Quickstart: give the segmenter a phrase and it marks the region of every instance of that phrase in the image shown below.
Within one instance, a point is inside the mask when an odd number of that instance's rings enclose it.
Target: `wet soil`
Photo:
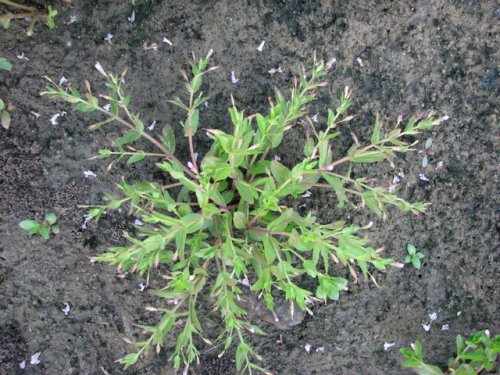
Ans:
[[[397,173],[404,172],[399,194],[408,200],[425,200],[431,204],[426,215],[416,216],[393,212],[385,223],[364,211],[337,208],[334,194],[317,191],[304,203],[324,222],[341,219],[362,224],[375,221],[367,233],[375,246],[384,246],[386,255],[402,261],[409,242],[425,255],[420,271],[410,267],[374,273],[380,286],[362,280],[335,302],[313,306],[314,314],[285,333],[262,321],[269,336],[251,338],[258,351],[264,355],[264,365],[276,374],[404,374],[398,349],[418,339],[423,342],[427,359],[444,366],[453,351],[455,335],[487,329],[496,334],[500,332],[498,196],[499,65],[498,38],[500,3],[492,0],[380,1],[134,1],[94,1],[53,2],[59,13],[55,32],[39,26],[31,39],[23,35],[28,21],[18,19],[8,31],[0,30],[0,55],[13,62],[12,72],[0,72],[0,97],[14,107],[10,130],[0,129],[0,374],[174,374],[164,351],[125,371],[115,361],[132,349],[123,339],[137,340],[142,336],[135,324],[154,321],[155,316],[143,309],[155,300],[137,287],[142,280],[136,277],[119,279],[109,265],[90,263],[89,258],[122,241],[121,230],[132,225],[127,215],[113,214],[98,223],[82,230],[84,205],[98,203],[123,175],[130,179],[161,179],[152,162],[141,162],[132,168],[118,167],[107,174],[105,161],[87,160],[117,134],[90,133],[86,127],[97,118],[73,111],[38,95],[45,87],[44,74],[58,81],[62,76],[80,88],[86,78],[97,88],[102,83],[94,65],[98,60],[106,69],[118,72],[128,68],[127,83],[133,95],[133,109],[147,122],[178,124],[183,115],[165,101],[182,91],[181,71],[194,51],[199,57],[212,48],[215,52],[212,61],[221,67],[207,81],[205,90],[212,97],[203,112],[203,127],[229,129],[228,107],[232,93],[238,106],[250,112],[263,111],[274,87],[286,89],[302,65],[310,67],[314,50],[322,59],[337,58],[327,86],[311,109],[311,114],[319,113],[322,122],[328,106],[335,106],[345,84],[352,88],[354,95],[352,112],[358,116],[335,147],[339,156],[353,143],[350,133],[367,140],[377,111],[388,125],[398,117],[433,110],[450,116],[450,120],[417,140],[432,140],[428,167],[422,168],[422,153],[415,152],[398,160],[394,168],[382,163],[359,170],[387,185]],[[49,210],[58,213],[62,233],[46,241],[26,235],[17,225],[22,219],[41,218]],[[192,374],[236,374],[232,353],[219,359],[216,351],[203,348],[201,361]],[[293,130],[277,153],[288,166],[300,159],[303,133]],[[433,311],[439,316],[427,333],[422,327]],[[52,126],[50,117],[62,110],[69,112]],[[208,145],[202,134],[196,141],[202,154]],[[41,352],[39,365],[29,365],[30,355]],[[267,71],[280,66],[285,73],[270,75]],[[94,171],[98,178],[85,178],[83,171]],[[240,79],[236,85],[231,82],[231,70]],[[66,315],[61,311],[67,302],[72,310]],[[184,141],[179,137],[179,150],[187,150]],[[303,349],[306,342],[313,346],[309,354]],[[266,41],[262,52],[256,51],[262,40]],[[157,50],[142,47],[157,42]],[[384,342],[396,344],[385,352]],[[17,364],[27,359],[25,370]],[[135,22],[127,20],[135,11]],[[111,43],[103,40],[112,33]],[[71,15],[77,20],[68,24]]]

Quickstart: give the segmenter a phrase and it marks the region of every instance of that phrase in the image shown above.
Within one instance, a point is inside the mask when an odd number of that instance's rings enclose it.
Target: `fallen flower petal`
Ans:
[[[324,352],[325,351],[325,347],[323,346],[319,347],[316,349],[316,352]]]
[[[309,191],[307,191],[300,197],[307,198],[313,195],[312,194],[310,191]]]
[[[65,313],[63,314],[67,316],[71,309],[69,304],[68,303],[64,303],[64,309],[63,307],[62,312]]]
[[[67,79],[63,76],[62,76],[59,82],[59,86],[61,86],[66,83],[67,83]]]
[[[148,130],[152,131],[156,125],[156,120],[154,121],[147,127],[148,129]]]
[[[269,74],[273,75],[277,73],[283,73],[283,71],[280,65],[278,68],[272,68],[269,70],[268,71]]]
[[[428,332],[429,332],[431,328],[431,324],[421,324],[425,331]]]
[[[92,177],[94,178],[98,176],[93,172],[90,170],[86,170],[88,171],[84,171],[83,173],[86,179],[87,178]]]
[[[77,21],[77,17],[73,15],[71,15],[68,22],[65,24],[69,25]]]
[[[133,23],[135,20],[135,11],[133,11],[131,15],[132,16],[127,17],[128,21],[131,23]]]
[[[53,115],[50,119],[50,123],[55,126],[56,124],[57,126],[59,122],[57,121],[58,119],[61,115],[60,113],[57,113]]]
[[[112,38],[113,40],[113,35],[110,33],[108,33],[106,37],[103,39],[109,43],[111,43]]]
[[[135,225],[139,226],[143,226],[144,224],[143,222],[138,219],[135,219],[134,224]]]
[[[429,181],[429,180],[423,173],[419,173],[419,179],[423,181]]]
[[[442,324],[441,330],[444,331],[448,331],[449,329],[449,324],[444,324],[443,326]]]
[[[163,42],[168,44],[168,45],[172,46],[173,44],[170,40],[165,37],[163,38]]]
[[[19,363],[19,367],[20,369],[24,369],[26,365],[26,361],[24,359],[23,361]]]
[[[434,313],[430,313],[429,316],[430,320],[433,321],[437,320],[437,313],[433,312]]]
[[[145,284],[141,282],[138,286],[140,291],[142,292],[143,291],[146,289],[147,285],[145,285]]]
[[[266,42],[264,41],[263,40],[257,48],[258,51],[261,52],[263,51],[264,46]]]
[[[32,365],[36,365],[40,363],[39,357],[41,354],[41,352],[36,352],[38,353],[33,354],[30,359],[30,364]]]
[[[391,343],[385,342],[383,346],[384,346],[384,350],[387,351],[387,350],[395,345],[395,343]]]
[[[304,349],[305,349],[307,353],[310,353],[312,346],[311,344],[307,343],[304,345]]]
[[[239,79],[237,77],[236,79],[235,72],[233,71],[231,71],[231,82],[234,84],[238,83]]]

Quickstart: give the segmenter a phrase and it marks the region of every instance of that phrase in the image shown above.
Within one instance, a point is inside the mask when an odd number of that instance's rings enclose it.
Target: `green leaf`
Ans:
[[[412,257],[411,260],[412,264],[415,268],[419,270],[421,266],[421,262],[419,258],[417,257]]]
[[[0,57],[0,70],[2,70],[11,71],[12,67],[12,64],[4,58],[2,57]]]
[[[53,213],[49,213],[45,216],[45,220],[48,224],[53,225],[57,222],[57,216]]]
[[[39,229],[40,229],[41,225],[38,221],[34,220],[24,220],[19,223],[19,226],[26,231],[31,235],[38,233]]]
[[[197,130],[199,123],[199,110],[195,109],[191,115],[189,116],[184,124],[184,133],[186,137],[191,135],[191,136],[195,134]]]
[[[352,162],[367,163],[377,162],[386,158],[385,154],[379,151],[366,151],[356,155],[356,154],[349,158]]]
[[[1,98],[0,101],[0,111],[1,111],[5,108],[5,104],[3,100]]]
[[[119,362],[119,363],[123,364],[125,369],[126,369],[134,364],[138,361],[139,357],[139,353],[131,353],[120,359]]]
[[[246,182],[242,181],[236,181],[235,185],[242,199],[246,202],[250,204],[254,204],[254,199],[258,199],[258,194],[257,190]]]
[[[277,240],[273,237],[267,234],[263,236],[262,240],[264,247],[264,255],[267,262],[267,264],[271,264],[275,261],[277,254],[279,250],[279,244]]]
[[[458,335],[456,338],[456,343],[457,353],[461,353],[464,349],[465,345],[464,346],[464,341],[461,335]]]
[[[380,117],[379,113],[377,113],[376,118],[375,125],[371,138],[371,143],[374,144],[378,143],[380,139],[380,135],[381,127]]]
[[[10,15],[12,14],[8,13],[5,15],[0,17],[0,23],[4,28],[5,29],[9,29],[10,27],[10,23],[11,19]]]
[[[327,173],[323,173],[322,176],[330,185],[334,190],[336,194],[339,201],[337,207],[342,208],[347,200],[347,198],[343,184],[341,180],[337,177]]]
[[[141,133],[140,133],[135,130],[132,130],[128,132],[121,137],[117,139],[116,143],[120,146],[133,142],[137,140],[141,137]]]
[[[309,137],[306,142],[304,146],[304,155],[307,157],[311,156],[315,146],[314,141],[312,138],[313,137]]]
[[[0,118],[0,122],[2,126],[4,129],[8,129],[10,128],[11,118],[10,113],[4,110],[1,113]]]
[[[414,255],[416,253],[416,249],[414,245],[410,243],[408,243],[407,246],[407,251],[409,255]]]
[[[272,175],[280,186],[282,184],[289,178],[290,174],[290,170],[286,167],[277,161],[276,160],[272,160],[270,166],[271,171]]]
[[[240,211],[236,212],[235,212],[233,216],[233,220],[235,228],[240,229],[245,229],[248,222],[247,217],[243,212],[238,212]]]
[[[50,233],[50,228],[45,226],[40,226],[39,231],[38,231],[42,238],[45,240],[49,239]]]
[[[304,260],[303,265],[304,268],[308,275],[314,278],[317,274],[316,265],[312,260]]]
[[[162,138],[163,144],[168,151],[173,154],[175,151],[176,143],[174,131],[171,125],[170,124],[166,124],[163,128],[162,133]]]
[[[76,111],[85,112],[92,112],[96,110],[96,107],[92,105],[85,103],[81,102],[77,104],[76,105],[74,108]]]
[[[243,364],[246,360],[249,352],[250,352],[251,348],[249,345],[244,342],[240,342],[236,350],[236,369],[241,372]]]
[[[127,161],[127,164],[132,164],[140,161],[144,159],[145,157],[145,153],[141,152],[142,153],[136,153],[131,156]]]

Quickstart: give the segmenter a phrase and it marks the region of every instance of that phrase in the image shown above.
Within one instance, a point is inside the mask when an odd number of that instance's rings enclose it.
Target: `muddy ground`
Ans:
[[[311,66],[313,51],[321,58],[337,58],[327,87],[311,110],[323,122],[327,106],[334,106],[343,87],[348,84],[354,92],[353,111],[358,117],[336,145],[338,156],[353,143],[350,132],[367,141],[377,111],[389,125],[400,113],[405,117],[423,111],[449,115],[451,120],[420,138],[419,151],[427,138],[434,142],[428,153],[429,167],[422,168],[423,154],[415,152],[398,160],[395,169],[386,164],[373,165],[363,171],[387,185],[399,171],[405,174],[399,194],[410,201],[425,200],[431,203],[428,213],[417,217],[392,211],[386,223],[361,210],[338,209],[332,193],[316,191],[305,203],[324,222],[343,218],[363,225],[374,219],[375,224],[367,233],[375,246],[384,246],[386,255],[403,261],[407,242],[425,254],[421,271],[408,267],[375,274],[381,288],[365,281],[351,287],[337,302],[314,306],[314,314],[286,333],[262,322],[269,336],[252,340],[268,368],[276,374],[404,374],[398,349],[418,339],[423,342],[427,358],[443,366],[453,352],[455,336],[485,329],[500,334],[498,203],[498,100],[499,82],[498,25],[500,21],[500,2],[491,0],[443,1],[141,1],[75,1],[71,4],[51,3],[59,11],[57,31],[38,26],[32,38],[24,36],[27,20],[14,21],[10,30],[0,30],[0,55],[13,62],[12,72],[0,72],[0,97],[13,106],[11,129],[0,131],[0,374],[174,374],[163,352],[126,371],[114,361],[132,349],[122,338],[137,339],[142,336],[133,323],[153,322],[154,316],[143,308],[155,300],[137,287],[142,280],[136,277],[119,279],[111,266],[90,263],[89,257],[100,253],[109,245],[121,243],[121,230],[131,226],[131,218],[117,213],[86,229],[81,229],[85,209],[78,206],[99,202],[123,174],[130,179],[161,179],[152,161],[106,173],[106,161],[87,160],[112,140],[113,133],[90,133],[86,126],[96,119],[38,95],[45,87],[44,75],[82,87],[85,79],[102,88],[101,75],[93,68],[97,60],[108,70],[119,72],[128,68],[127,83],[133,95],[133,107],[148,124],[178,124],[183,115],[165,101],[182,91],[180,70],[186,67],[192,51],[200,56],[214,48],[213,62],[221,67],[208,80],[204,89],[212,97],[203,113],[203,127],[228,129],[230,94],[249,113],[264,110],[274,87],[287,88],[301,65]],[[39,218],[53,210],[60,218],[61,233],[47,241],[26,235],[17,225],[22,219]],[[220,359],[204,346],[201,363],[192,374],[236,374],[232,354]],[[288,166],[301,158],[303,132],[293,130],[277,153]],[[422,326],[434,311],[439,318],[426,333]],[[50,118],[61,110],[69,112],[54,126]],[[201,132],[196,142],[202,151],[207,148],[207,140]],[[40,364],[30,366],[29,357],[40,351]],[[284,73],[271,76],[267,70],[281,66]],[[98,178],[85,178],[83,171],[94,171]],[[66,316],[62,311],[65,302],[72,308]],[[313,346],[310,355],[303,349],[306,342]],[[142,47],[157,42],[157,50]],[[385,352],[384,342],[396,344]],[[231,70],[240,81],[231,83]],[[186,150],[184,140],[178,141],[181,151]],[[28,359],[23,371],[17,364]],[[265,40],[262,53],[256,48]],[[276,343],[282,332],[284,343]],[[103,40],[112,33],[111,43]],[[128,20],[134,10],[135,21]]]

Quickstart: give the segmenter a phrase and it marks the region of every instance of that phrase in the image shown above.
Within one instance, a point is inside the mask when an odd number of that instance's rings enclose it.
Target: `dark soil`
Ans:
[[[427,214],[415,217],[394,211],[386,223],[363,211],[336,208],[336,199],[332,193],[316,191],[305,203],[324,222],[341,218],[366,225],[372,219],[375,224],[367,233],[375,246],[385,246],[385,255],[403,261],[407,242],[425,254],[421,271],[408,267],[375,273],[380,289],[365,280],[351,287],[338,301],[314,307],[314,315],[286,332],[262,322],[269,336],[252,339],[265,364],[274,374],[404,374],[398,349],[418,339],[423,342],[427,359],[443,366],[453,353],[455,336],[485,329],[500,334],[498,195],[499,66],[498,37],[500,2],[492,0],[380,1],[306,1],[302,0],[262,1],[150,1],[75,1],[71,4],[53,3],[59,11],[57,31],[38,26],[32,38],[24,36],[28,21],[18,20],[0,34],[0,55],[15,64],[11,72],[0,71],[0,98],[14,106],[11,129],[0,132],[0,374],[174,374],[164,351],[125,371],[114,361],[133,349],[123,339],[137,340],[142,336],[135,323],[153,322],[155,316],[143,309],[155,299],[138,289],[139,278],[118,279],[110,265],[90,263],[89,257],[100,253],[109,245],[121,243],[121,230],[130,226],[131,218],[116,213],[85,229],[81,228],[86,210],[78,205],[97,203],[124,174],[130,179],[161,179],[152,161],[140,163],[132,168],[118,167],[106,175],[106,162],[87,159],[110,143],[115,134],[90,133],[86,127],[97,118],[72,111],[39,95],[46,85],[43,75],[59,80],[63,76],[80,88],[86,78],[97,88],[103,83],[93,65],[98,61],[107,69],[118,72],[128,68],[127,83],[133,95],[133,109],[147,122],[178,124],[183,115],[165,101],[183,90],[180,70],[186,67],[192,51],[201,57],[211,48],[215,51],[212,61],[221,67],[207,81],[205,90],[212,97],[203,113],[203,127],[229,129],[230,94],[246,112],[264,111],[275,86],[286,89],[302,65],[311,67],[314,50],[320,58],[337,57],[328,88],[321,91],[320,100],[310,111],[325,114],[327,106],[335,106],[345,84],[352,88],[354,95],[352,112],[358,116],[334,149],[340,156],[352,143],[350,131],[366,141],[377,111],[388,123],[421,111],[450,115],[450,120],[419,139],[418,151],[428,137],[433,139],[427,168],[420,167],[423,155],[415,152],[398,160],[395,168],[379,163],[360,171],[386,184],[399,172],[406,174],[399,194],[410,201],[424,200],[431,203]],[[60,219],[61,233],[47,241],[26,235],[17,225],[22,219],[39,218],[54,210]],[[203,348],[202,362],[192,374],[236,374],[232,354],[219,359],[216,351]],[[277,153],[289,166],[302,156],[303,132],[293,130]],[[433,311],[439,316],[428,333],[421,326]],[[59,110],[69,111],[56,126],[48,120]],[[209,147],[202,133],[197,142],[202,153]],[[39,365],[29,365],[29,357],[41,351]],[[143,43],[158,43],[158,51],[142,49]],[[285,73],[271,76],[267,70],[281,66]],[[84,178],[85,170],[93,170],[98,178]],[[67,317],[62,311],[65,302],[72,307]],[[306,342],[313,346],[310,355],[303,349]],[[103,40],[108,33],[114,34],[110,44]],[[231,84],[231,70],[240,80]],[[261,53],[256,48],[264,39],[266,43]],[[178,131],[180,150],[186,146]],[[384,342],[396,344],[385,352]],[[126,19],[136,10],[133,24]],[[66,24],[72,14],[77,17],[74,23]],[[17,364],[27,359],[24,371]],[[174,46],[161,41],[166,36]],[[418,178],[423,172],[429,181]],[[282,333],[283,344],[276,343]]]

